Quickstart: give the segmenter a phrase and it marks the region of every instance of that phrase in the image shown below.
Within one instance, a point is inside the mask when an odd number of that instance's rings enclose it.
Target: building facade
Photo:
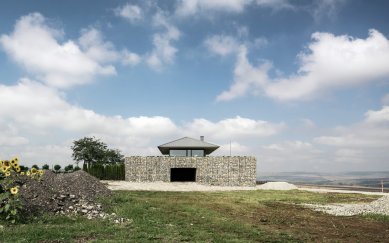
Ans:
[[[210,143],[204,142],[203,137],[199,140],[186,137],[158,146],[161,153],[166,156],[136,156],[126,157],[125,162],[126,173],[125,177],[127,181],[138,182],[196,182],[202,184],[224,186],[255,186],[256,180],[256,158],[249,156],[208,156],[220,146]]]

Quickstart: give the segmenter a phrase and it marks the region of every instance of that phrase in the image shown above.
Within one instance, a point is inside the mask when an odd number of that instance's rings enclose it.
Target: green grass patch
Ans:
[[[331,240],[338,240],[341,234],[363,242],[364,236],[374,239],[381,228],[388,226],[387,218],[383,219],[377,216],[367,216],[342,219],[341,217],[330,216],[300,207],[300,203],[324,203],[367,202],[378,198],[359,194],[324,194],[307,192],[297,191],[251,191],[217,192],[135,192],[122,191],[116,192],[111,198],[105,198],[102,202],[107,212],[131,219],[130,223],[121,225],[105,220],[97,219],[89,220],[82,217],[73,217],[46,215],[33,219],[28,223],[3,227],[0,241],[5,242],[186,242],[295,242]],[[362,225],[358,228],[368,227],[368,232],[364,234],[347,233],[347,229],[358,227],[354,224]],[[337,227],[342,230],[336,231]]]

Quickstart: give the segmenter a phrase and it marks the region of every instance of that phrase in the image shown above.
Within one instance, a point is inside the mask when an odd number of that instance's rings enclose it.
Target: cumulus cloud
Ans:
[[[94,28],[90,28],[82,30],[80,38],[75,40],[59,41],[64,38],[63,31],[54,29],[48,26],[46,18],[38,13],[33,13],[22,17],[18,20],[12,33],[8,35],[5,34],[0,37],[0,44],[9,57],[27,71],[38,79],[53,87],[60,88],[67,88],[92,82],[97,76],[104,75],[116,75],[116,70],[112,63],[121,60],[127,60],[122,62],[128,63],[129,50],[117,51],[112,43],[104,40],[102,34]],[[132,64],[136,62],[133,57]],[[137,54],[131,53],[132,56]]]
[[[247,118],[238,117],[225,119],[218,122],[212,122],[208,120],[204,119],[195,119],[191,122],[184,126],[184,130],[188,131],[195,134],[206,134],[211,137],[218,140],[227,140],[241,138],[246,138],[265,137],[277,134],[286,126],[282,123],[278,124],[271,123],[266,121],[258,120],[254,120]]]
[[[211,1],[203,0],[179,0],[176,10],[176,14],[179,16],[186,17],[197,14],[198,12],[207,11],[223,11],[235,13],[239,13],[243,11],[246,5],[250,4],[252,0],[215,0]]]
[[[157,28],[161,28],[163,31],[153,34],[153,50],[147,55],[146,59],[146,63],[152,68],[156,70],[160,70],[164,65],[173,63],[178,50],[173,46],[172,42],[179,40],[181,34],[179,30],[173,25],[169,21],[166,16],[161,12],[157,12],[153,18],[153,25]]]
[[[267,72],[271,69],[272,65],[269,61],[262,64],[257,67],[252,66],[252,65],[247,58],[247,49],[245,46],[241,46],[237,56],[237,59],[234,70],[234,81],[229,90],[223,92],[217,96],[216,101],[226,101],[234,99],[245,95],[250,92],[256,93],[266,85],[269,79]]]
[[[389,105],[389,93],[385,95],[384,95],[381,100],[384,106],[385,105]]]
[[[135,23],[143,19],[143,14],[142,9],[137,5],[133,5],[128,3],[124,5],[116,8],[114,11],[115,15],[119,17],[121,17],[125,19],[131,23]]]
[[[270,8],[274,10],[287,9],[294,9],[293,5],[290,4],[288,0],[214,0],[210,1],[206,0],[179,0],[176,9],[176,15],[182,17],[187,17],[195,15],[200,13],[219,12],[233,13],[238,14],[243,12],[247,6],[251,5],[260,7],[265,8]]]
[[[389,136],[389,106],[385,106],[378,110],[371,110],[365,113],[365,117],[363,121],[347,127],[339,127],[335,130],[333,135],[321,136],[314,139],[314,141],[318,144],[324,145],[330,148],[334,148],[336,151],[334,156],[334,160],[341,162],[359,163],[367,168],[376,168],[385,167],[387,156],[388,158]]]
[[[262,146],[258,149],[259,167],[260,171],[276,171],[280,172],[287,171],[294,171],[302,169],[306,171],[316,171],[325,170],[328,166],[329,162],[325,154],[321,150],[317,148],[312,144],[308,142],[297,140],[291,141],[280,141],[280,142]]]
[[[340,8],[346,1],[347,0],[321,0],[319,1],[315,1],[310,9],[310,12],[316,21],[319,21],[325,17],[327,17],[331,19],[335,18]]]
[[[222,56],[227,56],[227,55],[236,53],[239,49],[240,43],[234,38],[230,36],[222,35],[215,35],[208,37],[204,42],[205,46],[213,53]]]
[[[238,54],[234,72],[234,80],[230,90],[224,92],[216,98],[219,100],[228,100],[247,95],[249,91],[255,94],[264,94],[270,97],[281,101],[296,100],[306,100],[315,98],[323,93],[333,90],[361,85],[374,82],[389,77],[389,40],[381,33],[376,30],[370,30],[369,35],[366,39],[354,38],[347,35],[336,36],[329,33],[314,33],[312,36],[313,41],[308,46],[306,52],[303,52],[298,55],[300,66],[297,73],[283,78],[270,78],[268,73],[271,68],[269,61],[257,67],[253,67],[247,58],[247,49],[243,48]],[[246,74],[236,70],[249,70]]]
[[[34,13],[21,17],[17,22],[13,32],[9,35],[2,35],[0,38],[0,44],[9,56],[17,63],[40,79],[44,80],[48,84],[52,86],[63,88],[85,83],[90,82],[93,77],[99,75],[112,75],[116,73],[115,68],[111,65],[103,65],[97,60],[92,58],[82,51],[79,46],[75,42],[71,40],[61,43],[58,40],[60,36],[60,32],[51,28],[47,25],[44,17],[38,13]]]
[[[67,163],[71,161],[70,154],[70,145],[73,140],[86,136],[96,136],[110,145],[120,149],[127,155],[158,155],[157,145],[164,143],[169,139],[173,139],[183,136],[191,136],[196,138],[200,135],[206,135],[210,141],[225,142],[231,139],[238,139],[266,137],[279,133],[284,126],[283,124],[274,124],[269,122],[240,117],[230,118],[214,122],[204,119],[196,119],[183,124],[176,124],[170,118],[159,116],[148,117],[144,116],[135,117],[107,116],[95,112],[69,103],[61,92],[44,84],[26,79],[22,79],[18,84],[10,86],[0,84],[0,127],[8,139],[0,142],[2,149],[2,156],[11,157],[17,154],[23,154],[24,159],[41,163],[43,158],[49,159],[55,150],[59,153],[51,158],[57,158]],[[239,145],[234,147],[238,149]]]

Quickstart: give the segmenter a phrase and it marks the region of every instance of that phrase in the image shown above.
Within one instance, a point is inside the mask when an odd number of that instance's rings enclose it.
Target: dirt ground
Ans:
[[[371,220],[358,216],[344,217],[328,215],[323,213],[314,211],[300,206],[287,203],[273,202],[275,203],[267,202],[262,206],[249,209],[246,214],[234,214],[234,210],[225,210],[220,207],[209,205],[212,209],[218,211],[242,222],[251,224],[267,231],[282,233],[286,233],[294,236],[305,242],[389,242],[389,222],[380,222],[375,220]]]

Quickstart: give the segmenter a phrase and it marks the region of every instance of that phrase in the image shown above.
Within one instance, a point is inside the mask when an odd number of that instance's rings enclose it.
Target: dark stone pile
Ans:
[[[20,182],[24,184],[20,189],[20,199],[23,205],[23,209],[27,215],[32,215],[41,212],[51,212],[56,214],[71,215],[83,215],[90,219],[93,218],[106,218],[112,220],[117,223],[122,223],[126,220],[104,212],[101,204],[96,203],[96,199],[100,197],[109,197],[113,193],[96,178],[83,171],[78,171],[70,173],[64,173],[57,174],[47,170],[40,179],[33,179],[26,177]]]

